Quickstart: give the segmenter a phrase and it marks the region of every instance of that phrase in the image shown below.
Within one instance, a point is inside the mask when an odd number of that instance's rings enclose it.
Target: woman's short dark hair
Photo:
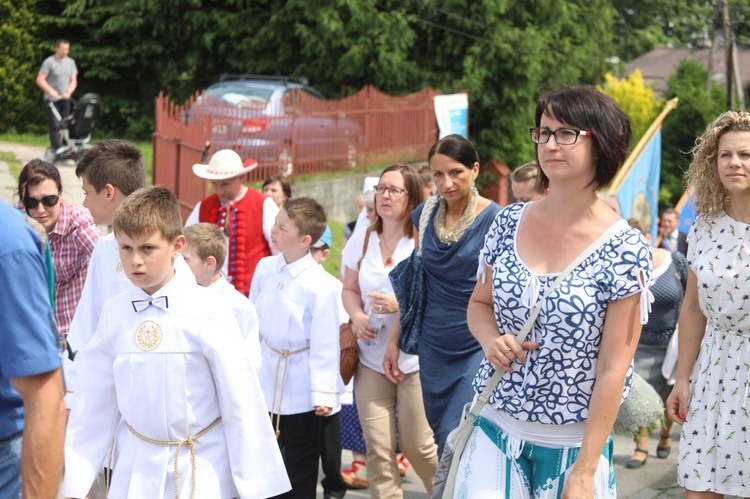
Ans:
[[[462,164],[469,169],[473,168],[475,163],[479,163],[479,156],[473,143],[469,140],[458,134],[453,134],[445,137],[434,143],[428,154],[428,163],[435,154],[442,154]]]
[[[262,186],[262,189],[271,184],[275,182],[279,183],[284,194],[287,199],[292,198],[291,186],[288,180],[285,176],[281,175],[273,175],[266,178]]]
[[[632,138],[630,120],[612,98],[590,86],[567,86],[554,91],[543,93],[538,100],[535,116],[535,126],[540,126],[542,115],[544,114],[570,126],[592,132],[596,158],[596,169],[593,182],[597,189],[607,186],[613,179],[627,157]],[[542,170],[539,181],[543,189],[548,188],[549,180]],[[537,144],[537,162],[539,157]]]
[[[54,164],[42,160],[37,158],[30,161],[24,166],[19,175],[18,182],[18,195],[22,201],[27,195],[28,187],[37,185],[48,179],[53,180],[57,187],[59,192],[62,192],[62,186],[61,177],[59,171]]]

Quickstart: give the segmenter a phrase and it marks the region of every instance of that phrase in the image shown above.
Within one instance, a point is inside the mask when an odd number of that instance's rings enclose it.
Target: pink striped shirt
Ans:
[[[59,333],[66,334],[78,303],[86,277],[90,258],[94,246],[102,235],[95,224],[89,210],[82,206],[69,204],[63,201],[60,206],[60,214],[52,232],[48,234],[55,271],[55,317]]]

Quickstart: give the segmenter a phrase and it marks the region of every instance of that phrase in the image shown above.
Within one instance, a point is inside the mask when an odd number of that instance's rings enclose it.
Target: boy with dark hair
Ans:
[[[86,153],[76,167],[76,175],[81,178],[85,196],[83,205],[88,208],[96,225],[112,225],[116,210],[127,196],[146,185],[146,173],[142,160],[142,153],[133,143],[119,139],[100,140]],[[82,350],[90,340],[95,331],[104,302],[132,286],[123,271],[114,234],[110,233],[99,240],[92,253],[84,286],[67,337],[69,352],[64,359],[64,369],[67,388],[66,401],[68,408],[72,408],[76,377],[75,351]]]
[[[93,198],[99,195],[111,205],[115,205],[109,214],[100,213],[100,218],[108,219],[110,224],[116,208],[122,200],[130,194],[146,185],[146,172],[143,165],[142,152],[132,143],[121,139],[99,140],[95,146],[88,150],[76,167],[75,173],[83,182],[83,189],[86,194],[86,202],[96,202]],[[120,196],[121,200],[112,199]],[[100,207],[96,203],[95,208]]]
[[[185,245],[179,203],[169,190],[158,186],[143,188],[125,199],[115,215],[114,228],[125,275],[136,286],[105,302],[95,335],[79,356],[78,396],[70,418],[66,439],[64,493],[67,497],[85,497],[105,457],[116,455],[109,493],[112,497],[166,498],[179,497],[268,497],[290,489],[268,419],[255,370],[251,367],[240,331],[229,310],[216,295],[195,284],[192,273],[176,271],[173,264]],[[118,447],[114,453],[110,444],[115,436]]]
[[[292,491],[283,497],[308,498],[315,496],[320,450],[321,416],[328,416],[339,408],[338,396],[342,388],[339,372],[339,342],[338,338],[340,289],[311,255],[309,247],[320,239],[326,228],[326,214],[322,206],[311,198],[293,198],[285,202],[271,231],[273,245],[281,254],[263,258],[258,264],[251,284],[250,299],[255,305],[259,315],[262,362],[260,374],[261,386],[275,426],[277,438],[292,485]]]
[[[260,370],[261,360],[257,314],[255,308],[248,298],[233,287],[221,272],[226,253],[226,246],[225,237],[221,229],[214,224],[206,223],[200,223],[184,227],[183,234],[187,240],[182,253],[198,284],[219,295],[223,301],[232,311],[243,335],[254,367]]]

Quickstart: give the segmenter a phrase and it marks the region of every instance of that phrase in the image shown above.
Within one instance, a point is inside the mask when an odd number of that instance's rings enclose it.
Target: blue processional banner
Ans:
[[[637,218],[644,228],[648,226],[652,238],[655,242],[657,235],[658,197],[660,185],[661,153],[661,130],[658,130],[644,148],[618,189],[616,193],[622,217],[626,219],[631,218]]]

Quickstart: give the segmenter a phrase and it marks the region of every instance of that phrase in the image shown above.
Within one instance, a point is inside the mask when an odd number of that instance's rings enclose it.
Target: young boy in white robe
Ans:
[[[183,257],[193,273],[198,284],[219,295],[232,311],[243,335],[254,367],[258,370],[261,364],[261,359],[258,326],[258,317],[254,306],[247,297],[241,293],[226,279],[221,270],[227,253],[226,240],[222,230],[214,224],[208,223],[200,223],[184,227],[183,234],[187,240],[182,252]]]
[[[262,359],[260,377],[262,390],[272,418],[293,490],[283,497],[298,498],[315,497],[318,469],[321,417],[328,416],[339,407],[338,396],[342,387],[339,372],[340,349],[338,335],[340,290],[310,254],[310,246],[320,239],[326,227],[326,215],[322,206],[310,198],[293,198],[286,201],[280,211],[271,232],[272,243],[280,254],[264,258],[258,264],[251,284],[250,295],[259,316]]]
[[[66,438],[63,495],[80,499],[87,493],[104,458],[113,455],[111,444],[119,426],[120,434],[108,497],[133,499],[152,498],[264,498],[288,491],[290,486],[269,420],[256,375],[235,318],[217,295],[197,285],[191,271],[176,271],[173,263],[184,247],[179,203],[172,193],[159,185],[138,190],[122,202],[114,217],[114,232],[117,239],[123,271],[135,287],[105,302],[96,332],[84,350],[78,353],[77,397],[71,413]]]

